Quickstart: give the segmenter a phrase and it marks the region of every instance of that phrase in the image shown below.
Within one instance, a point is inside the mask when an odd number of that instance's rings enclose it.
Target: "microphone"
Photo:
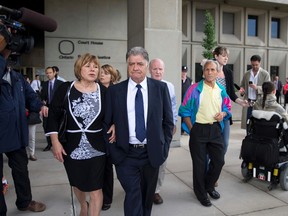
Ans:
[[[57,25],[56,21],[49,17],[39,13],[23,7],[18,10],[14,9],[11,9],[7,7],[0,5],[0,11],[2,10],[8,12],[11,16],[12,17],[18,21],[26,25],[31,26],[43,31],[53,32],[54,31],[57,29]]]
[[[20,22],[21,22],[26,25],[34,27],[40,30],[51,32],[55,31],[57,29],[57,25],[56,21],[51,18],[44,15],[31,10],[23,7],[21,9],[20,7],[21,17],[17,20]]]

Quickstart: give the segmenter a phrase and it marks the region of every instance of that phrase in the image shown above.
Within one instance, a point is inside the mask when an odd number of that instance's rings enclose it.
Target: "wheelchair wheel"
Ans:
[[[241,165],[241,173],[244,178],[245,183],[246,182],[249,181],[252,177],[250,171],[248,170],[247,163],[243,161]]]
[[[250,177],[249,176],[249,171],[247,167],[242,167],[241,169],[241,173],[244,178]]]
[[[280,176],[280,180],[279,178],[280,182],[280,185],[283,190],[288,191],[288,166],[287,166],[281,171]]]

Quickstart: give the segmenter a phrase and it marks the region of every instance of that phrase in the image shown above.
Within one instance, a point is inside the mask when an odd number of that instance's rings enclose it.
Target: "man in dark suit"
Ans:
[[[54,71],[52,67],[47,67],[45,71],[48,80],[43,83],[41,94],[41,99],[48,108],[49,108],[49,104],[50,104],[53,98],[53,95],[56,90],[63,82],[64,81],[57,80],[56,75],[56,71]],[[48,151],[51,149],[52,145],[50,138],[50,136],[47,136],[46,138],[47,142],[47,146],[42,150],[44,151]],[[47,119],[45,116],[43,119],[43,124],[44,132],[46,129]]]
[[[115,85],[109,87],[106,99],[105,124],[105,132],[111,125],[115,124],[116,139],[116,143],[109,143],[107,140],[107,151],[111,155],[112,161],[115,165],[118,178],[126,194],[125,198],[124,207],[125,216],[147,216],[151,215],[154,194],[158,176],[159,166],[164,162],[167,157],[174,127],[170,96],[166,83],[146,77],[148,69],[149,58],[146,50],[141,47],[134,47],[126,53],[127,69],[129,76],[127,80]]]
[[[276,91],[276,99],[277,103],[281,104],[281,94],[283,86],[281,81],[279,80],[279,76],[275,76],[274,79],[274,83]]]

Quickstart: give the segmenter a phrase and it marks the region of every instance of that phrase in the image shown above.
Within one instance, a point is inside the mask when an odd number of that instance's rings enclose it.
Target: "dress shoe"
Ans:
[[[214,189],[215,190],[207,191],[208,193],[211,197],[211,198],[215,199],[219,199],[220,198],[220,194]]]
[[[46,209],[46,205],[40,202],[37,202],[32,200],[27,207],[23,208],[19,208],[18,206],[18,210],[22,211],[26,211],[29,210],[27,211],[37,212],[41,212],[45,210]]]
[[[37,159],[36,156],[32,155],[30,155],[29,160],[34,161],[38,160]]]
[[[208,198],[205,199],[200,201],[200,202],[203,206],[208,207],[212,206],[212,204]]]
[[[44,151],[49,151],[51,149],[51,145],[47,145],[43,150]]]
[[[159,193],[155,193],[154,196],[153,200],[154,204],[162,204],[163,202],[163,200]]]
[[[109,209],[110,209],[111,205],[112,204],[103,204],[102,206],[102,210],[105,211]]]

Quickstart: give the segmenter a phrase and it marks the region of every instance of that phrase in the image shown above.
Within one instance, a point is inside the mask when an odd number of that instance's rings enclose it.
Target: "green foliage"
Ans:
[[[203,39],[202,45],[205,49],[202,54],[203,57],[207,59],[211,59],[213,58],[213,54],[212,53],[213,49],[217,44],[217,42],[215,40],[215,31],[214,20],[211,14],[208,10],[206,10],[205,15],[205,21],[204,26],[205,24],[204,31],[205,36]]]

